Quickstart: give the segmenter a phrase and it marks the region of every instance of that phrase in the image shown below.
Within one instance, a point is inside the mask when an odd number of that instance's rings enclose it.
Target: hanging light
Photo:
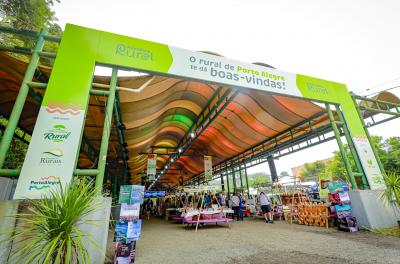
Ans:
[[[169,159],[172,161],[170,162],[174,162],[174,158]]]
[[[195,133],[193,131],[190,136],[192,137],[190,138],[194,138],[195,137]]]
[[[178,151],[180,154],[182,152],[182,148],[179,148]]]
[[[168,165],[165,165],[165,169],[168,169]]]

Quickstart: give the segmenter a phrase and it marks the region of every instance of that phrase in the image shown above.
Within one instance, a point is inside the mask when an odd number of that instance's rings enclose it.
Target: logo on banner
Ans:
[[[52,186],[60,183],[60,177],[58,176],[45,176],[47,177],[42,177],[38,180],[37,181],[31,180],[28,189],[30,190],[34,189],[39,190],[50,188]]]
[[[68,139],[71,134],[71,132],[67,131],[65,126],[61,124],[57,125],[54,125],[52,129],[50,130],[49,130],[43,134],[44,139],[47,140],[54,142],[62,142]]]
[[[131,58],[134,59],[138,59],[146,61],[154,61],[153,53],[150,51],[146,49],[138,47],[129,46],[122,44],[118,44],[116,48],[115,54],[118,55]]]
[[[57,113],[63,115],[69,115],[67,114],[73,115],[77,115],[79,114],[81,109],[81,105],[72,103],[70,102],[65,104],[65,103],[59,101],[55,102],[49,101],[47,106],[46,107],[46,111],[49,113]]]
[[[48,151],[46,151],[42,153],[42,157],[40,159],[40,164],[51,165],[61,165],[62,163],[61,157],[64,155],[63,150],[59,148],[55,147]]]

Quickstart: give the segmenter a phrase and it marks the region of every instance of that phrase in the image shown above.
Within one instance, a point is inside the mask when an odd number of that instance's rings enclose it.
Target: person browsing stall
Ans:
[[[273,223],[272,212],[271,201],[269,197],[263,192],[261,192],[259,198],[261,206],[262,211],[265,219],[266,223]]]

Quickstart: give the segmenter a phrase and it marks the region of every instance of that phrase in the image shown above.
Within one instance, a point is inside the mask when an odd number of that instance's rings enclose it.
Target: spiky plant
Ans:
[[[385,183],[387,188],[382,192],[381,197],[388,203],[396,203],[400,208],[400,175],[395,172],[390,172],[384,175],[384,177]]]
[[[96,247],[95,243],[90,239],[90,234],[85,233],[80,227],[84,224],[93,224],[93,220],[85,220],[87,216],[96,209],[95,199],[96,193],[92,182],[87,183],[75,181],[64,187],[59,186],[50,192],[40,200],[28,200],[27,212],[23,212],[16,215],[17,223],[17,227],[11,230],[12,234],[8,240],[13,240],[13,247],[11,253],[11,260],[17,263],[57,263],[66,264],[73,263],[90,263],[88,251],[88,243],[94,248]]]

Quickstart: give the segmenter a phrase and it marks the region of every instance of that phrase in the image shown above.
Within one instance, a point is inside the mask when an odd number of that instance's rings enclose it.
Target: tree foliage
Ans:
[[[312,180],[317,181],[319,176],[324,173],[326,172],[326,164],[320,161],[316,161],[311,163],[306,163],[303,170],[302,170],[300,174],[301,180]]]
[[[9,150],[7,154],[3,168],[8,169],[18,169],[22,168],[22,166],[27,150],[28,146],[29,145],[24,142],[14,137],[11,142]],[[0,115],[0,127],[4,127],[8,124],[8,120]],[[18,128],[17,127],[16,133],[20,134],[20,136],[24,132]],[[0,142],[1,140],[3,131],[0,131]]]
[[[49,28],[53,26],[57,20],[55,16],[55,12],[50,9],[54,4],[54,2],[61,2],[58,0],[2,0],[0,3],[0,15],[2,18],[2,23],[5,23],[14,28],[30,30],[35,31],[43,27]]]
[[[372,136],[371,138],[374,145],[377,151],[379,157],[384,167],[386,172],[400,172],[400,137],[391,137],[384,140],[382,137],[376,136]],[[347,173],[345,167],[343,160],[339,151],[335,151],[333,161],[327,164],[323,164],[319,161],[314,162],[309,164],[305,164],[305,169],[301,173],[302,180],[307,177],[318,176],[322,173],[328,173],[332,175],[333,179],[338,180],[348,181]],[[346,153],[353,171],[356,171],[355,163],[350,151],[348,145],[344,145]],[[359,183],[359,179],[356,179]]]
[[[290,176],[288,172],[286,171],[281,171],[279,175],[281,177],[283,177]]]
[[[255,188],[264,187],[271,185],[271,178],[267,173],[259,172],[257,173],[256,173],[248,175],[249,181],[249,187]]]
[[[34,31],[38,31],[43,28],[47,28],[49,35],[58,36],[62,36],[62,28],[56,23],[57,19],[53,10],[51,9],[55,2],[60,2],[60,0],[0,0],[0,23],[1,25],[19,29]],[[3,34],[0,38],[0,44],[11,47],[16,46],[33,49],[36,39],[27,36],[11,34]],[[57,43],[47,41],[45,42],[44,51],[53,52],[57,49]],[[51,60],[42,57],[41,63],[47,65],[51,65]],[[26,55],[17,54],[18,57],[26,61],[29,59]]]

